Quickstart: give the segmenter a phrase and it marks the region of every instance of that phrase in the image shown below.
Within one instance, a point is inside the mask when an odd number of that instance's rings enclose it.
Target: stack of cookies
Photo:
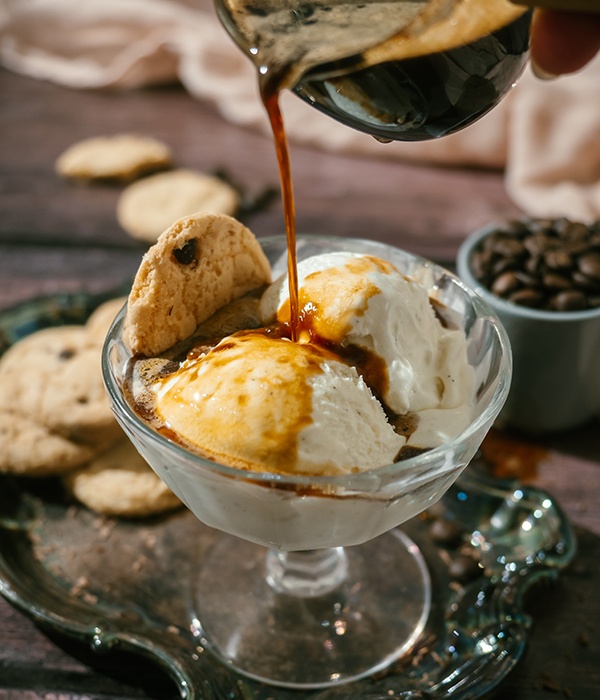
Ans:
[[[102,514],[127,517],[147,516],[164,512],[179,506],[180,502],[137,453],[116,422],[110,409],[101,374],[101,349],[110,324],[126,300],[121,298],[103,304],[90,317],[86,325],[53,327],[35,332],[13,345],[0,359],[0,472],[25,477],[60,477],[69,492],[84,505]]]

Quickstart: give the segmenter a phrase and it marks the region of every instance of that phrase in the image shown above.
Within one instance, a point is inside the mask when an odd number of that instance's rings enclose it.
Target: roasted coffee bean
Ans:
[[[568,241],[585,241],[589,234],[589,227],[580,222],[573,222],[566,219],[561,219],[554,223],[554,229],[561,238]]]
[[[541,273],[545,270],[545,266],[541,255],[534,255],[529,257],[524,261],[523,265],[525,270],[531,274],[536,274]]]
[[[545,304],[546,298],[541,292],[531,289],[521,289],[511,293],[508,297],[509,300],[518,305],[531,308],[542,308]]]
[[[572,274],[572,278],[574,286],[591,293],[600,293],[600,280],[596,280],[591,278],[576,270]]]
[[[600,253],[591,252],[581,255],[578,259],[578,267],[581,273],[593,279],[600,280]]]
[[[552,240],[545,234],[541,233],[539,234],[535,234],[525,239],[523,245],[530,255],[542,255],[552,247]]]
[[[541,281],[538,276],[533,275],[526,272],[520,271],[515,271],[514,275],[518,281],[521,286],[537,289],[542,287]]]
[[[543,275],[541,279],[543,287],[550,290],[556,290],[563,291],[571,288],[572,282],[568,278],[561,274],[549,272]]]
[[[529,233],[529,229],[527,223],[523,221],[519,220],[512,220],[505,223],[499,231],[499,232],[507,234],[518,238],[523,237]]]
[[[573,262],[571,256],[565,250],[557,249],[552,249],[545,252],[543,256],[544,261],[548,268],[552,270],[558,270],[571,269]]]
[[[528,226],[529,232],[534,234],[541,233],[546,233],[553,230],[555,222],[555,220],[547,219],[533,219],[528,222]]]
[[[563,311],[573,311],[599,307],[600,289],[600,220],[588,225],[561,217],[561,219],[526,219],[520,222],[512,221],[501,225],[486,236],[471,256],[471,269],[477,280],[493,293],[518,305],[537,309]]]
[[[496,239],[493,250],[496,254],[506,258],[512,258],[516,259],[524,255],[526,251],[522,242],[518,239],[505,236],[501,236]]]
[[[558,311],[580,311],[583,309],[587,308],[587,296],[581,292],[575,289],[570,289],[565,292],[559,292],[556,296],[552,297],[551,302],[552,308]]]
[[[579,239],[577,240],[565,240],[563,244],[563,250],[571,256],[572,256],[572,259],[577,256],[590,250],[590,242],[586,239]]]
[[[518,269],[519,265],[519,261],[517,259],[510,257],[506,258],[500,258],[494,262],[491,268],[491,274],[495,277],[501,275],[505,272],[511,270]]]
[[[586,295],[579,291],[575,290],[567,290],[559,293],[551,299],[552,308],[558,311],[569,311],[582,310],[587,307],[587,299]]]
[[[491,286],[491,291],[498,295],[498,296],[505,297],[520,288],[520,284],[514,272],[507,271],[497,277]]]

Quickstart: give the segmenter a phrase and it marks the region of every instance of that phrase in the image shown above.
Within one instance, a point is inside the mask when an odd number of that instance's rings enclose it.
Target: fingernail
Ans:
[[[541,67],[533,60],[531,60],[531,68],[534,75],[539,79],[544,81],[548,81],[555,80],[558,76],[547,71]]]

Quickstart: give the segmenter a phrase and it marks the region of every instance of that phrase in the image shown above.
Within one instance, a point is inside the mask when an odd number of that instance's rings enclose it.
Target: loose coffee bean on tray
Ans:
[[[475,278],[494,294],[518,305],[542,310],[561,311],[576,311],[600,307],[600,220],[588,225],[561,217],[561,219],[533,219],[518,221],[509,221],[499,226],[482,239],[471,255],[470,266]]]

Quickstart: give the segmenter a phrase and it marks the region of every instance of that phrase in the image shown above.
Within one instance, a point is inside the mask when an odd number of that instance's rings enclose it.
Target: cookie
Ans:
[[[102,346],[113,321],[120,310],[127,301],[127,297],[119,297],[105,302],[98,307],[89,317],[85,327],[88,337],[92,342]]]
[[[84,180],[113,180],[128,181],[143,174],[170,167],[173,159],[170,148],[160,140],[147,136],[135,134],[119,134],[115,135],[92,137],[75,143],[64,151],[55,162],[55,169],[58,174],[66,178]]]
[[[133,353],[150,357],[160,353],[193,334],[197,326],[226,304],[252,290],[269,284],[271,280],[270,265],[254,235],[242,224],[228,215],[198,214],[191,217],[182,218],[161,235],[157,243],[144,255],[129,296],[125,326],[125,336]]]
[[[53,432],[74,441],[98,443],[113,439],[117,433],[118,427],[109,406],[102,379],[100,346],[89,337],[84,326],[63,326],[41,330],[26,337],[11,347],[0,360],[0,409],[22,415]]]
[[[160,235],[164,231],[180,218],[200,212],[234,215],[239,207],[240,199],[237,191],[220,178],[189,170],[180,169],[151,176],[130,185],[122,192],[117,205],[117,218],[121,226],[130,236],[154,244]]]
[[[92,461],[85,467],[63,477],[63,482],[68,491],[85,506],[101,514],[124,517],[141,517],[159,514],[182,506],[181,502],[158,476],[152,470],[126,438],[124,438],[107,451]]]
[[[44,426],[37,423],[28,417],[10,411],[0,410],[0,472],[23,476],[41,477],[62,474],[81,466],[98,454],[98,449],[89,445],[77,443],[50,431]]]

